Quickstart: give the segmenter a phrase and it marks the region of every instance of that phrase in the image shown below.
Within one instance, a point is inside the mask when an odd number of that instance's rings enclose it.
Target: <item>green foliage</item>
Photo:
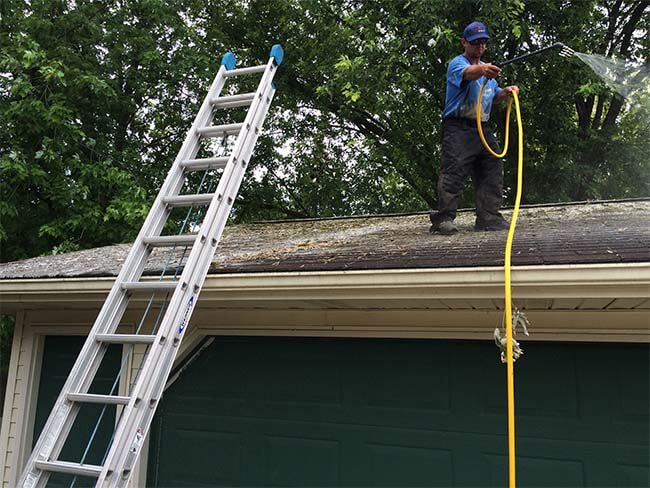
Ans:
[[[0,36],[0,196],[0,260],[5,261],[51,252],[60,252],[130,240],[135,236],[183,133],[187,115],[197,102],[182,100],[183,89],[206,86],[209,76],[191,56],[196,36],[182,18],[183,2],[154,1],[140,2],[83,1],[73,2],[40,0],[29,3],[9,0],[3,3]],[[154,108],[165,100],[165,110],[161,112]]]
[[[440,124],[447,62],[459,52],[462,27],[476,18],[487,23],[493,35],[485,59],[497,62],[558,41],[580,50],[647,61],[648,38],[636,35],[649,27],[642,1],[576,0],[561,2],[525,2],[521,0],[444,1],[428,0],[361,2],[353,0],[241,0],[116,2],[112,1],[6,0],[0,12],[0,261],[132,240],[142,222],[225,51],[234,50],[243,66],[265,61],[271,44],[282,42],[287,57],[278,74],[276,98],[233,217],[238,221],[424,210],[436,206]],[[520,85],[526,146],[525,201],[531,203],[649,195],[648,112],[618,100],[585,67],[550,54],[506,68],[500,82]],[[514,187],[515,156],[513,151],[506,163],[506,188]],[[503,112],[492,115],[499,129],[503,127]],[[472,205],[472,192],[467,192],[464,205]]]

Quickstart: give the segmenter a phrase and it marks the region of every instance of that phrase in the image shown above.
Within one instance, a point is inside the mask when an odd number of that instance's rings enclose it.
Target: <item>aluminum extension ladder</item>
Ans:
[[[267,65],[235,69],[235,56],[231,53],[224,54],[221,66],[150,211],[75,363],[46,423],[20,478],[19,487],[44,487],[53,472],[97,478],[96,487],[126,487],[151,423],[213,257],[237,194],[259,133],[275,92],[273,78],[284,57],[282,46],[273,45]],[[112,443],[101,466],[57,460],[80,408],[83,402],[123,406],[122,414],[117,424]],[[148,344],[148,354],[129,396],[88,394],[108,344]],[[168,292],[171,296],[165,314],[155,335],[115,333],[133,293],[133,292]],[[148,257],[154,247],[192,246],[179,280],[146,281],[141,279]],[[171,236],[160,235],[173,206],[209,205],[198,234]],[[215,193],[179,195],[189,172],[209,170],[223,168]],[[237,135],[232,152],[226,156],[196,159],[202,138],[233,136]],[[227,78],[263,73],[256,92],[225,96],[220,96]],[[215,109],[250,106],[244,122],[211,126]]]

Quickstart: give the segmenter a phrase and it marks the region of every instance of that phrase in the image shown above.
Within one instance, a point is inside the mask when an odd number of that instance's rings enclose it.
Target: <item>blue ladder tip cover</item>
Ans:
[[[270,52],[270,57],[274,57],[276,65],[280,65],[283,61],[284,55],[284,51],[281,45],[280,44],[277,44],[273,45]]]
[[[226,70],[231,70],[235,67],[236,63],[236,56],[231,52],[226,52],[223,56],[221,61],[221,65],[225,66]]]

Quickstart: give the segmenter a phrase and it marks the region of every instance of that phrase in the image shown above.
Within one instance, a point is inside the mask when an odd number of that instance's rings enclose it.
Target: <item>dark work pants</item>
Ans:
[[[493,157],[483,146],[479,136],[475,121],[467,119],[455,119],[445,118],[442,123],[442,152],[441,165],[438,183],[438,212],[431,215],[432,224],[436,225],[442,221],[455,219],[459,203],[467,178],[471,175],[476,191],[476,205],[477,221],[488,222],[502,218],[499,212],[502,203],[503,181],[503,165],[501,159]],[[500,152],[499,146],[492,131],[487,123],[483,123],[483,133],[487,141],[495,152]]]

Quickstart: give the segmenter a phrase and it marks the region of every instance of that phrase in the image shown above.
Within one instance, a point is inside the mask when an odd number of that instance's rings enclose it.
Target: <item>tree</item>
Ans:
[[[554,114],[549,123],[560,120],[565,121],[562,128],[566,141],[558,148],[567,155],[563,159],[554,153],[554,161],[566,159],[563,165],[570,173],[566,198],[573,200],[584,200],[594,198],[616,198],[647,195],[650,188],[647,183],[648,166],[647,157],[648,144],[622,128],[627,125],[642,126],[648,123],[643,120],[644,107],[638,105],[624,110],[624,98],[606,88],[588,68],[578,63],[560,79],[573,88],[573,93],[563,90],[565,94],[572,94],[576,121],[563,114]],[[531,33],[537,36],[543,35],[546,39],[569,39],[572,47],[580,51],[631,60],[638,64],[648,64],[649,42],[647,36],[649,21],[647,0],[629,1],[605,0],[596,2],[576,2],[546,5],[534,4],[531,13],[544,28],[545,34],[538,30]],[[566,97],[561,105],[569,107]],[[556,87],[553,92],[560,92],[561,87]],[[629,184],[630,180],[636,180],[638,184]],[[547,75],[545,82],[553,83]]]
[[[314,1],[252,2],[245,8],[235,9],[241,2],[216,2],[205,8],[206,31],[261,57],[260,47],[281,39],[287,48],[288,63],[284,69],[278,102],[295,118],[289,124],[276,116],[275,123],[284,139],[299,139],[303,147],[315,144],[324,126],[335,140],[355,139],[347,152],[355,154],[337,171],[324,172],[317,182],[320,188],[346,170],[359,175],[364,187],[383,196],[368,202],[348,184],[340,184],[340,194],[346,199],[364,203],[362,211],[379,212],[422,210],[436,206],[435,184],[439,157],[439,122],[444,99],[444,75],[447,61],[459,51],[459,31],[473,18],[485,19],[493,33],[487,59],[499,61],[560,41],[589,52],[594,39],[603,39],[606,22],[621,26],[621,33],[647,30],[646,2],[630,2],[614,12],[608,2],[534,2],[529,5],[517,0],[453,4],[427,1],[393,2]],[[555,55],[545,55],[506,69],[502,81],[521,85],[526,139],[526,188],[524,200],[529,203],[648,195],[648,179],[639,177],[650,170],[645,154],[649,142],[622,136],[622,124],[644,124],[635,114],[617,109],[617,99],[579,61],[567,62]],[[292,190],[273,194],[275,203],[285,215],[326,215],[337,207],[328,204],[318,212],[307,212],[301,199],[307,195],[305,178],[294,177],[294,171],[304,166],[303,177],[309,172],[303,154],[294,158],[272,157],[274,164],[283,163],[284,185]],[[612,107],[602,119],[611,122],[585,139],[576,103],[590,89],[598,89],[601,109]],[[647,61],[647,39],[621,34],[637,62]],[[513,198],[515,155],[512,150],[506,165],[508,197]],[[239,22],[217,19],[211,12],[216,10],[239,11]],[[503,127],[503,112],[496,114],[497,126]],[[472,192],[466,192],[465,204],[472,205]],[[319,165],[314,157],[309,158],[308,168]],[[241,205],[251,201],[249,193]],[[296,115],[308,111],[309,117]],[[589,116],[599,118],[597,111]]]
[[[196,101],[189,93],[204,89],[208,79],[206,58],[193,56],[192,48],[197,35],[183,20],[182,2],[154,1],[127,3],[108,1],[44,1],[24,2],[11,0],[2,3],[0,70],[3,74],[0,103],[0,259],[6,260],[126,241],[133,238],[164,175]]]
[[[370,2],[358,0],[296,0],[118,1],[8,0],[2,3],[0,26],[0,260],[5,260],[132,240],[180,144],[224,52],[232,49],[245,66],[266,60],[270,45],[281,41],[287,54],[277,79],[278,92],[248,178],[245,182],[232,217],[238,221],[424,210],[436,206],[435,184],[438,172],[440,119],[444,101],[446,62],[460,52],[459,37],[464,25],[477,18],[485,21],[493,32],[486,60],[500,61],[560,40],[579,50],[621,55],[647,64],[648,39],[638,34],[648,28],[648,0],[569,0],[564,2],[401,0]],[[525,127],[526,158],[525,201],[531,203],[648,195],[649,142],[643,131],[647,109],[626,106],[583,67],[549,54],[506,68],[500,81],[520,84]],[[507,198],[512,199],[514,153],[506,161]],[[493,120],[502,129],[503,112],[496,112]],[[464,204],[472,205],[472,191],[467,191]]]

